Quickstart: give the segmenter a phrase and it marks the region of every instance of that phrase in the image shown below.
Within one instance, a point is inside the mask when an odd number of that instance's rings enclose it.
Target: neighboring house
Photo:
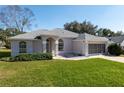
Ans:
[[[80,34],[80,35],[76,33],[69,31],[61,29],[56,29],[50,30],[43,29],[35,31],[34,31],[19,35],[15,36],[10,38],[11,42],[11,48],[12,50],[11,55],[14,56],[15,56],[21,53],[27,53],[42,52],[47,53],[45,52],[50,52],[54,55],[52,56],[62,55],[66,53],[72,52],[77,53],[79,53],[86,56],[94,54],[102,54],[107,53],[107,48],[109,40],[108,39],[104,37],[100,37],[84,33],[85,34]]]
[[[110,42],[115,43],[121,46],[121,47],[124,51],[124,35],[120,36],[110,37],[106,37],[108,38]]]

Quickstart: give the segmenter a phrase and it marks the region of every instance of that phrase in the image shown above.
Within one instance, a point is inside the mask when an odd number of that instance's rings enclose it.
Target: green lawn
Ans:
[[[0,86],[90,86],[95,86],[99,87],[100,86],[124,86],[124,64],[122,63],[114,62],[102,59],[89,59],[85,60],[76,61],[58,60],[41,61],[29,62],[0,62]]]

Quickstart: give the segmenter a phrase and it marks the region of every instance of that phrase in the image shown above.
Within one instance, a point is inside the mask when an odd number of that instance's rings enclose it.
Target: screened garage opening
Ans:
[[[105,53],[105,44],[89,44],[88,47],[88,52],[89,54],[100,53]]]

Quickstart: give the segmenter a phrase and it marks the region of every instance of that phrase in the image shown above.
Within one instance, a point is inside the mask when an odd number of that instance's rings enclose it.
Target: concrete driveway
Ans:
[[[108,60],[110,60],[119,62],[123,62],[124,64],[124,57],[120,57],[112,56],[102,56],[100,57]]]
[[[74,57],[68,58],[60,56],[54,57],[54,59],[58,59],[71,60],[80,60],[92,58],[101,58],[105,59],[119,62],[123,62],[124,64],[124,57],[120,57],[112,56],[98,55],[94,55],[96,56],[91,56],[85,57],[87,56]]]

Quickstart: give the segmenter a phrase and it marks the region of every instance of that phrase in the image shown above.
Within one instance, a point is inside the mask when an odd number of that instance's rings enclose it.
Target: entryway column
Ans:
[[[55,42],[55,56],[59,55],[58,54],[58,39],[56,39]]]
[[[47,44],[46,38],[42,38],[43,49],[42,47],[43,51],[43,53],[46,53],[46,42]]]
[[[88,41],[85,41],[85,56],[88,56]]]

